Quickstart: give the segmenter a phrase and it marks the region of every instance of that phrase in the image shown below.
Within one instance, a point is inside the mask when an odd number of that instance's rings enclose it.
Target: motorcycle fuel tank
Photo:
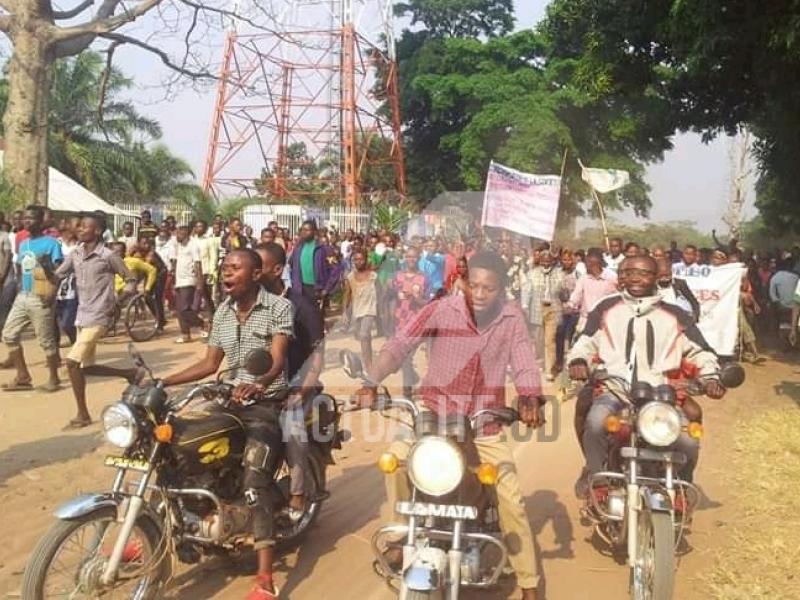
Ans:
[[[221,410],[211,410],[195,411],[182,415],[173,422],[173,437],[171,448],[182,469],[191,474],[241,464],[246,440],[244,426],[237,417]]]

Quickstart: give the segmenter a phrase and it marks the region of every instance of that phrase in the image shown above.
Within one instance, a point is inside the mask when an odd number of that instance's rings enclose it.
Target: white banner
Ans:
[[[741,280],[746,271],[744,264],[736,263],[716,267],[705,265],[693,265],[687,269],[682,263],[674,271],[674,277],[685,280],[699,302],[701,310],[698,326],[707,341],[719,355],[733,356],[738,337],[738,317]]]
[[[623,187],[629,184],[630,180],[629,171],[620,170],[583,167],[582,165],[582,179],[588,183],[599,193],[607,193]]]
[[[560,198],[561,180],[560,176],[527,174],[492,162],[488,173],[482,216],[482,225],[503,228],[520,234],[545,240],[553,240]]]

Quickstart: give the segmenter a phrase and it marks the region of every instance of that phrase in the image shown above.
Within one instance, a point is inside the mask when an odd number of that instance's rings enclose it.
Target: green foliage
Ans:
[[[164,198],[179,198],[195,194],[200,190],[191,182],[192,171],[186,162],[174,156],[162,145],[149,146],[148,142],[160,138],[162,129],[157,122],[139,114],[132,102],[119,100],[120,94],[131,88],[133,81],[114,68],[110,71],[105,81],[105,93],[103,98],[105,59],[95,52],[84,52],[73,58],[55,63],[50,101],[48,152],[51,165],[109,201],[137,201],[150,204]],[[7,104],[7,80],[0,80],[0,113],[4,112]]]
[[[744,247],[753,249],[762,253],[767,252],[772,252],[777,248],[785,249],[797,245],[800,240],[799,235],[790,233],[777,234],[774,228],[770,227],[762,216],[758,216],[753,219],[743,223],[741,230],[741,241]]]
[[[715,247],[711,234],[698,231],[695,223],[691,221],[676,221],[660,223],[650,223],[640,226],[631,226],[609,220],[608,227],[611,237],[621,237],[626,243],[631,241],[648,248],[659,246],[666,249],[671,241],[677,241],[680,248],[689,243],[700,247]],[[565,232],[557,233],[556,240],[561,245],[575,248],[606,247],[601,226],[582,229],[576,238]]]
[[[760,168],[757,205],[766,223],[773,231],[800,231],[800,190],[795,183],[797,166],[800,160],[800,113],[797,108],[800,97],[800,4],[795,0],[774,0],[767,2],[732,0],[630,2],[626,0],[554,0],[548,8],[547,18],[541,30],[551,40],[553,57],[578,64],[572,81],[587,93],[615,89],[629,118],[636,116],[655,139],[667,143],[672,129],[698,131],[708,140],[721,133],[733,134],[746,125],[758,138],[754,151]],[[624,135],[625,126],[614,128]]]
[[[333,147],[324,152],[323,157],[315,160],[309,153],[307,145],[303,142],[294,142],[287,147],[287,164],[282,185],[287,194],[280,202],[287,203],[299,203],[321,206],[339,199],[339,190],[333,182],[333,174],[340,171],[341,149]],[[365,155],[360,178],[361,184],[361,193],[367,195],[377,192],[385,192],[395,189],[395,175],[393,166],[385,159],[390,153],[392,141],[379,135],[372,135],[367,138],[359,137],[356,141],[357,147],[356,154],[360,157]],[[261,174],[254,182],[257,192],[268,201],[277,201],[277,174],[267,168],[263,168]]]
[[[674,128],[662,118],[669,107],[644,85],[612,86],[609,65],[562,58],[553,51],[556,43],[546,31],[522,31],[511,34],[501,27],[481,36],[460,36],[451,13],[443,25],[436,21],[437,12],[430,12],[421,22],[427,28],[418,32],[406,30],[398,43],[402,107],[405,129],[411,194],[426,201],[447,190],[482,190],[489,164],[493,159],[518,169],[538,173],[560,173],[565,148],[569,157],[566,170],[564,216],[580,215],[591,206],[588,187],[582,182],[576,158],[591,166],[627,169],[631,174],[632,184],[606,200],[608,207],[632,206],[637,214],[646,214],[649,204],[648,187],[644,179],[645,163],[662,157]],[[467,21],[478,3],[487,8],[491,2],[474,0],[459,16]]]
[[[411,0],[406,3],[395,4],[395,15],[410,18],[412,26],[421,25],[430,35],[438,37],[474,37],[506,34],[512,30],[514,22],[512,0]]]
[[[374,229],[385,229],[390,232],[399,233],[404,225],[408,220],[412,213],[412,207],[410,203],[402,201],[395,206],[385,203],[380,203],[376,205],[373,211],[373,221]]]

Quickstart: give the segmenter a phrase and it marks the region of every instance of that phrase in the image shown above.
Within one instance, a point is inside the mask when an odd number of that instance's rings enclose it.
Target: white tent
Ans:
[[[49,167],[48,199],[46,204],[51,210],[59,212],[88,212],[101,211],[108,215],[128,216],[127,212],[123,211],[108,203],[80,184],[54,168]],[[3,152],[0,150],[0,167],[3,163]]]

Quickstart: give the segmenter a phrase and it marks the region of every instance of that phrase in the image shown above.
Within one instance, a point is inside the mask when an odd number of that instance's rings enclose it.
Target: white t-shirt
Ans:
[[[195,240],[189,240],[186,244],[177,243],[176,255],[175,288],[188,287],[194,287],[197,280],[194,267],[196,263],[201,262],[201,255],[199,246]]]
[[[352,246],[353,242],[346,240],[341,242],[340,248],[343,259],[347,259],[351,256]]]
[[[620,265],[625,258],[625,255],[621,253],[615,258],[609,253],[605,253],[604,258],[606,265],[606,267],[616,273]]]
[[[172,267],[171,261],[176,258],[176,241],[172,237],[166,240],[162,240],[160,237],[156,237],[155,242],[155,250],[170,271]]]

